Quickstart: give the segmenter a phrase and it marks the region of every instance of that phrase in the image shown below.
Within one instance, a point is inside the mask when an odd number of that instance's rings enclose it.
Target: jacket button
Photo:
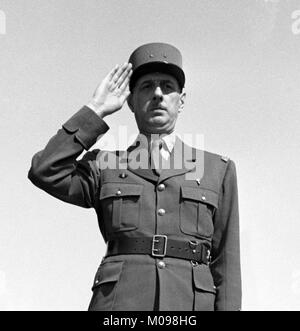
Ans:
[[[122,190],[118,190],[116,193],[117,196],[120,196],[122,192],[120,191]]]
[[[164,191],[165,189],[165,185],[163,184],[158,185],[158,189],[157,187],[158,191]]]
[[[162,209],[162,208],[158,210],[158,215],[163,216],[165,213],[165,209]]]
[[[159,261],[157,264],[158,268],[162,269],[165,268],[166,265],[164,261]]]

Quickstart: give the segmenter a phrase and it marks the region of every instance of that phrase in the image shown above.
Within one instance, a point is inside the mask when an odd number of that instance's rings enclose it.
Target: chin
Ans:
[[[167,124],[167,120],[162,116],[156,116],[152,118],[150,122],[150,125],[153,126],[163,126]]]
[[[155,126],[151,126],[151,128],[149,128],[149,131],[151,131],[151,133],[161,134],[162,133],[167,133],[169,131],[169,127],[165,125],[157,125]]]
[[[156,116],[158,117],[152,118],[151,119],[151,120],[146,122],[141,128],[143,129],[140,131],[144,132],[151,133],[165,133],[170,130],[170,125],[168,125],[168,121],[165,118]]]

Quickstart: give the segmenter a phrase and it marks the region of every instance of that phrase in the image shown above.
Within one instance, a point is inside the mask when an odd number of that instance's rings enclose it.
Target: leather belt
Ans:
[[[123,238],[119,238],[108,241],[106,256],[109,256],[123,254],[148,254],[154,257],[171,257],[184,259],[206,264],[210,264],[210,250],[204,245],[195,240],[187,241],[182,241],[171,239],[164,235],[155,235],[152,237],[143,237]]]

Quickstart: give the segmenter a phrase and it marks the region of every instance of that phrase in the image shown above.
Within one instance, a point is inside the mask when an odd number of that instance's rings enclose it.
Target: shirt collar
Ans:
[[[152,134],[150,138],[151,138],[151,145],[152,145],[154,140],[161,139],[163,143],[163,148],[168,150],[169,153],[171,153],[175,145],[176,138],[176,134],[177,133],[173,132],[169,134]],[[148,141],[146,137],[146,136],[141,133],[139,133],[134,143],[135,145],[138,141],[139,143],[139,148],[147,148],[148,146],[148,142],[149,138],[148,136]]]
[[[169,134],[164,134],[160,136],[165,146],[168,150],[170,154],[171,153],[173,149],[175,144],[176,136],[175,132],[173,132]]]

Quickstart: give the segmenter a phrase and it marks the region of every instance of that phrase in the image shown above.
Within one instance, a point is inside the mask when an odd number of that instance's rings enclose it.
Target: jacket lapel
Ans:
[[[131,162],[130,157],[130,153],[134,151],[137,152],[138,145],[135,144],[128,147],[127,152],[127,166],[128,170],[140,177],[147,179],[154,182],[160,182],[164,181],[169,178],[185,174],[194,171],[196,166],[196,149],[192,147],[187,145],[180,139],[176,137],[175,145],[170,156],[170,166],[166,169],[162,169],[160,176],[159,176],[150,168],[137,168],[130,166]]]
[[[157,182],[159,177],[154,173],[152,169],[148,167],[146,168],[140,168],[133,167],[131,166],[130,153],[135,152],[133,151],[137,152],[139,151],[135,150],[139,148],[138,144],[134,144],[134,145],[129,146],[127,150],[127,166],[128,170],[140,177],[147,179],[154,182]],[[148,166],[150,165],[148,164],[147,164]]]
[[[181,140],[177,136],[176,139],[175,144],[170,157],[170,169],[163,169],[159,178],[159,183],[169,178],[176,176],[182,175],[191,171],[195,168],[196,154],[195,149],[187,145]]]

